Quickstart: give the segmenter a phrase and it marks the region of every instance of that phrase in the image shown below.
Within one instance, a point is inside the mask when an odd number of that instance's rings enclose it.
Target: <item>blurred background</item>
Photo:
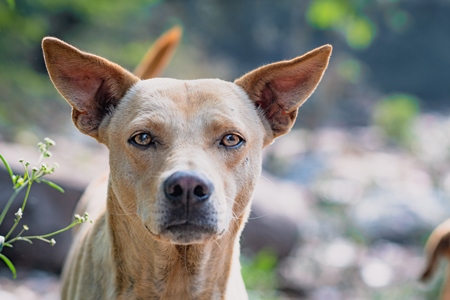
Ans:
[[[103,147],[77,131],[71,123],[70,108],[55,90],[47,75],[40,46],[41,39],[48,35],[60,38],[82,49],[105,57],[132,71],[154,40],[175,24],[183,27],[183,40],[163,76],[183,79],[214,78],[232,80],[261,65],[295,57],[323,44],[332,44],[334,48],[330,65],[318,89],[300,109],[294,132],[277,140],[265,153],[263,178],[255,194],[254,211],[243,237],[243,273],[252,299],[437,299],[442,273],[427,285],[417,282],[425,260],[423,246],[432,229],[450,215],[450,120],[449,116],[450,74],[450,0],[361,0],[257,1],[131,0],[127,1],[87,0],[0,0],[0,151],[16,170],[18,158],[34,159],[36,142],[49,135],[56,143],[54,158],[62,167],[50,178],[65,187],[67,193],[62,196],[37,186],[29,203],[29,223],[38,231],[51,231],[70,223],[73,208],[85,185],[107,165],[107,152]],[[18,279],[13,281],[7,268],[0,263],[0,299],[58,299],[58,274],[70,241],[70,235],[63,235],[54,246],[17,244],[11,257],[20,269]],[[0,174],[0,203],[4,203],[11,193],[7,176]]]

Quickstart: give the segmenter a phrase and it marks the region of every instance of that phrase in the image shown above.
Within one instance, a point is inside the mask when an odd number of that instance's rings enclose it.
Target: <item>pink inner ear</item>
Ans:
[[[300,101],[302,101],[302,91],[308,80],[307,75],[301,73],[294,76],[288,76],[280,78],[276,78],[269,81],[259,93],[259,99],[256,104],[266,111],[266,116],[270,118],[276,111],[274,110],[281,110],[281,114],[286,114],[298,106]]]
[[[69,75],[63,74],[60,79],[65,83],[61,88],[63,93],[68,99],[72,99],[72,104],[78,111],[83,112],[89,109],[92,105],[93,98],[96,94],[102,83],[102,79],[97,77],[93,77],[88,74],[88,72],[78,71],[74,71]]]
[[[303,80],[304,82],[304,77],[302,76],[295,76],[297,77],[284,78],[273,80],[272,83],[273,88],[282,93],[292,90],[296,89],[296,85],[297,87]]]
[[[277,96],[277,101],[284,112],[289,112],[298,107],[306,100],[310,93],[314,90],[315,86],[313,83],[314,70],[305,66],[299,70],[297,69],[295,73],[287,74],[284,76],[277,78],[275,78],[271,81],[271,85],[274,91]]]
[[[258,100],[254,102],[257,103],[255,104],[261,108],[261,109],[265,110],[275,101],[275,97],[273,92],[268,82],[266,84],[264,87],[257,95]]]
[[[263,89],[259,92],[258,99],[255,103],[263,110],[267,119],[273,119],[277,113],[279,113],[281,107],[281,111],[285,109],[278,103],[278,96],[276,92],[274,92],[272,87],[270,83],[266,83],[266,84]]]

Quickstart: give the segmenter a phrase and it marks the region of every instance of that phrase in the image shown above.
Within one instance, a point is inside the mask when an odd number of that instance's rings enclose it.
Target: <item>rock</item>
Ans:
[[[248,252],[255,253],[263,249],[271,249],[280,258],[286,257],[298,242],[299,238],[299,234],[298,227],[304,217],[305,219],[309,212],[306,193],[298,186],[292,183],[279,180],[264,172],[262,177],[258,183],[254,195],[251,215],[241,238],[241,244],[244,253]]]

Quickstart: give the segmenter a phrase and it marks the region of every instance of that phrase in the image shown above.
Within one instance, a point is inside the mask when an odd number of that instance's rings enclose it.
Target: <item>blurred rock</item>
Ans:
[[[29,271],[22,269],[18,269],[18,279],[13,280],[4,268],[0,274],[0,300],[55,300],[60,299],[59,286],[60,288],[59,278],[56,276],[46,272],[34,271]]]
[[[445,198],[441,198],[437,196],[421,197],[414,195],[415,190],[406,190],[402,192],[397,192],[380,189],[372,192],[349,210],[349,215],[357,228],[362,231],[366,238],[372,241],[383,239],[401,243],[413,244],[427,233],[429,229],[446,219],[450,212],[450,204]]]
[[[249,220],[244,230],[241,239],[241,244],[244,253],[248,252],[255,253],[263,249],[271,249],[280,258],[287,256],[298,242],[299,236],[298,226],[302,220],[306,218],[309,214],[307,195],[304,190],[295,184],[279,180],[264,172],[261,178],[257,185],[254,195],[252,209]]]

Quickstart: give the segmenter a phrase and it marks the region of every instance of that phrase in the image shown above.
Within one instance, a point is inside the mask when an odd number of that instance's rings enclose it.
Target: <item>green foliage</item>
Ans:
[[[373,21],[377,18],[369,15],[370,9],[376,6],[376,10],[383,13],[386,24],[394,31],[400,32],[406,28],[409,22],[409,15],[398,7],[398,0],[386,1],[383,5],[379,5],[378,1],[337,0],[312,0],[307,10],[306,15],[308,22],[312,27],[323,30],[335,30],[341,33],[349,46],[355,49],[363,49],[369,47],[376,36],[378,25]]]
[[[241,272],[247,289],[248,289],[250,299],[257,300],[262,300],[277,299],[275,290],[277,286],[276,276],[277,258],[273,252],[268,250],[262,250],[251,260],[242,257],[242,268]]]
[[[350,1],[342,0],[313,0],[310,5],[307,12],[307,21],[314,27],[321,29],[335,29],[343,33],[349,46],[353,48],[365,48],[370,45],[376,34],[376,28],[372,21],[364,14],[358,11],[356,5]]]
[[[373,112],[373,122],[382,129],[388,138],[400,145],[408,147],[411,141],[411,127],[413,122],[419,114],[419,102],[417,98],[411,95],[405,94],[393,94],[393,95],[386,97],[377,103]]]
[[[23,189],[27,190],[22,201],[22,205],[15,214],[14,224],[5,235],[0,235],[0,257],[11,271],[14,278],[16,278],[16,270],[13,263],[3,254],[1,253],[4,247],[13,247],[13,243],[17,241],[25,241],[32,244],[32,239],[40,240],[48,243],[53,246],[56,242],[52,237],[69,229],[79,224],[89,221],[89,216],[87,213],[83,216],[75,215],[74,221],[64,228],[47,234],[28,236],[22,234],[30,228],[26,225],[23,225],[21,230],[12,238],[11,238],[20,222],[23,216],[31,188],[34,183],[44,183],[61,192],[65,191],[54,183],[43,178],[44,176],[52,174],[57,166],[50,167],[42,161],[45,159],[51,157],[52,153],[48,149],[56,144],[53,141],[47,138],[42,142],[38,143],[38,148],[41,155],[36,167],[30,168],[30,163],[23,160],[19,160],[23,167],[24,171],[23,175],[16,175],[13,171],[4,157],[0,154],[0,159],[3,163],[11,179],[13,192],[3,209],[0,215],[0,225],[2,224],[12,204]]]
[[[14,9],[15,7],[15,0],[6,0],[7,4],[9,5],[10,9]]]
[[[151,44],[150,27],[145,23],[152,7],[159,1],[147,0],[116,1],[100,0],[96,1],[84,0],[63,1],[57,0],[0,0],[0,60],[0,130],[3,137],[12,141],[18,132],[31,129],[39,134],[55,131],[55,123],[63,124],[68,120],[61,117],[61,113],[68,115],[69,109],[52,85],[45,70],[42,53],[40,46],[42,38],[47,35],[56,36],[75,44],[86,51],[96,52],[126,67],[134,67]]]

